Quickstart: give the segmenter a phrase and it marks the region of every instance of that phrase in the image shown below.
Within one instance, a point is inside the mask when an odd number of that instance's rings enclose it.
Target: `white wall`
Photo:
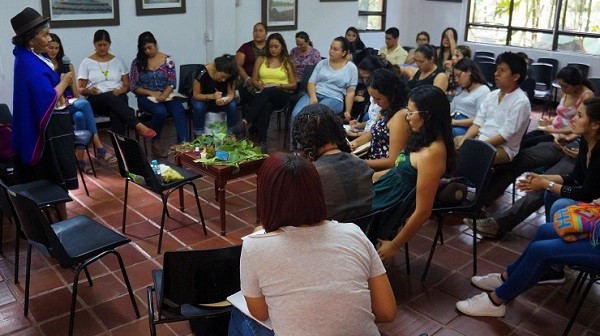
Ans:
[[[188,0],[186,14],[146,16],[139,17],[135,15],[135,0],[120,0],[120,26],[51,29],[63,39],[67,54],[75,65],[93,52],[92,36],[98,28],[108,29],[113,41],[111,51],[122,58],[129,64],[135,56],[138,33],[148,30],[154,33],[161,49],[173,56],[177,64],[194,63],[205,63],[226,52],[234,53],[241,44],[251,39],[253,25],[261,20],[260,0]],[[415,45],[415,34],[423,29],[431,34],[433,44],[439,45],[442,31],[449,26],[455,27],[459,34],[459,43],[463,42],[466,17],[467,0],[461,3],[417,0],[388,0],[386,28],[394,26],[400,29],[400,45]],[[323,56],[327,58],[329,44],[333,38],[344,34],[347,27],[356,24],[358,17],[358,1],[336,2],[321,2],[317,0],[299,0],[298,31],[303,30],[309,34],[315,46]],[[28,5],[41,13],[41,0],[0,0],[0,78],[0,103],[6,103],[12,106],[13,60],[11,39],[14,34],[9,19]],[[570,62],[586,63],[592,65],[590,77],[600,77],[600,57],[596,57],[519,48],[467,43],[475,50],[490,50],[499,53],[506,50],[525,51],[532,58],[547,56],[558,58],[562,67]],[[363,40],[368,47],[380,48],[384,43],[384,32],[361,33]],[[294,35],[297,31],[281,31],[290,49],[295,45]],[[210,40],[204,39],[206,31]]]

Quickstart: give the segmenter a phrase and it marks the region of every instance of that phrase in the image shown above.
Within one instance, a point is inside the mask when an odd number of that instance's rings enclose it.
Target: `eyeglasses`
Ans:
[[[455,72],[453,73],[454,77],[460,77],[463,72],[461,71],[457,71],[459,72]]]
[[[407,116],[411,117],[415,114],[426,113],[428,113],[428,111],[412,111],[408,110],[406,114],[407,114]]]

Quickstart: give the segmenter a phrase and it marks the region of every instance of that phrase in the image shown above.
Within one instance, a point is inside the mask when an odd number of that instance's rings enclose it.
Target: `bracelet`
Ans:
[[[395,247],[399,250],[402,248],[394,241],[392,239],[391,241]]]

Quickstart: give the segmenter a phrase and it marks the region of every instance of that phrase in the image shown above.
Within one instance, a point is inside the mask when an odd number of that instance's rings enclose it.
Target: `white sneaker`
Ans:
[[[500,273],[491,273],[484,276],[473,276],[471,279],[471,283],[475,286],[481,289],[488,291],[493,291],[498,287],[503,284],[503,281]]]
[[[456,303],[456,308],[464,314],[471,316],[503,317],[506,313],[506,308],[504,304],[497,306],[492,303],[487,293],[483,291],[483,293],[466,300],[460,301]]]
[[[490,217],[479,219],[477,221],[477,232],[483,236],[489,238],[497,238],[500,234],[498,225],[494,218]],[[467,225],[473,231],[473,220],[470,218],[464,218],[463,223]]]

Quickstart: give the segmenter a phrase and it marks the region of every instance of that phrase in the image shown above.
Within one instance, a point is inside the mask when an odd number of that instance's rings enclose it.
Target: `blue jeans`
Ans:
[[[237,105],[234,99],[228,104],[223,106],[219,106],[214,103],[214,101],[206,101],[192,100],[191,102],[193,110],[193,127],[195,135],[199,135],[204,134],[206,115],[207,112],[219,112],[223,111],[226,112],[228,130],[239,123],[239,115],[237,111]]]
[[[92,108],[90,104],[87,100],[83,99],[76,99],[69,107],[69,111],[73,120],[75,130],[88,130],[93,134],[97,134],[97,128]]]
[[[576,265],[596,268],[600,263],[600,248],[594,248],[588,239],[584,239],[569,243],[561,239],[556,232],[551,222],[541,225],[538,229],[535,235],[521,255],[515,262],[507,266],[508,278],[501,286],[495,289],[495,293],[502,301],[508,301],[513,299],[533,286],[542,278],[546,271],[550,270],[551,266],[555,264],[566,265]]]
[[[344,102],[340,100],[333,98],[327,97],[317,93],[316,96],[318,102],[327,106],[336,114],[340,114],[344,112]],[[293,123],[295,118],[305,106],[309,105],[310,97],[306,92],[299,100],[292,111],[290,119],[290,150],[294,150],[293,141],[291,136],[291,132],[293,128]]]
[[[546,221],[549,222],[553,222],[554,214],[558,211],[570,205],[576,204],[580,202],[567,198],[559,198],[559,196],[548,191],[546,191],[544,199],[545,203]]]
[[[149,100],[147,96],[139,96],[137,99],[139,108],[152,114],[151,124],[151,128],[156,131],[157,135],[154,139],[158,140],[159,139],[168,114],[171,113],[174,117],[177,136],[179,143],[189,141],[185,111],[181,101],[177,99],[174,99],[170,101],[155,103]]]
[[[263,326],[250,317],[246,315],[236,308],[234,307],[232,311],[229,325],[228,336],[273,336],[274,332]]]
[[[467,133],[468,127],[456,126],[452,126],[453,137],[459,136],[463,136]],[[457,113],[451,118],[455,120],[460,120],[469,119],[469,117],[464,115],[460,113]]]

